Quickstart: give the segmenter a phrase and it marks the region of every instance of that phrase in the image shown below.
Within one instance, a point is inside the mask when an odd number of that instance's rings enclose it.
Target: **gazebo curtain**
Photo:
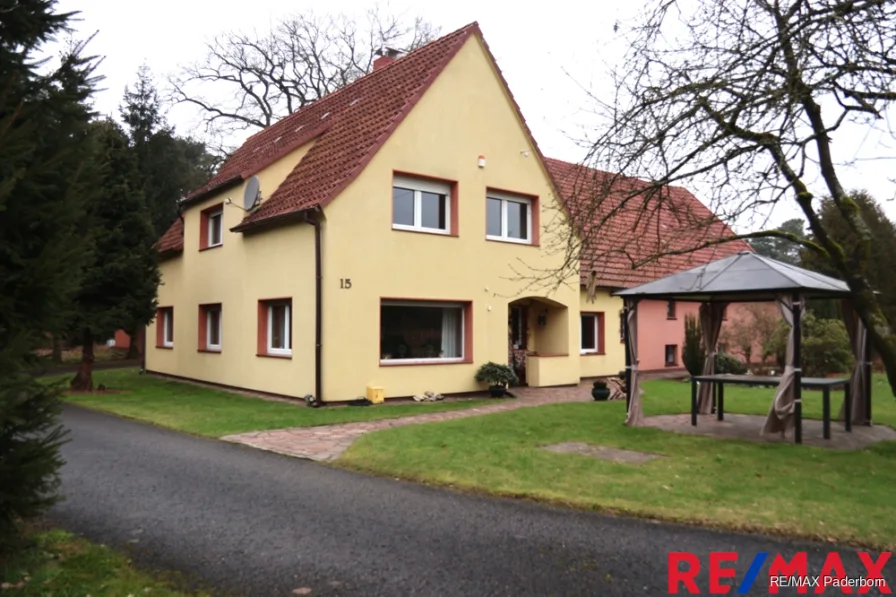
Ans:
[[[779,296],[778,303],[784,320],[790,327],[786,349],[785,366],[772,406],[762,430],[762,434],[779,433],[783,434],[794,426],[795,392],[795,373],[793,364],[794,356],[794,343],[795,337],[794,333],[793,300],[791,296]],[[805,313],[804,307],[800,311],[801,321]]]
[[[628,390],[630,399],[625,424],[629,426],[642,426],[644,415],[641,400],[641,394],[638,376],[638,353],[637,346],[638,332],[637,301],[628,302],[626,341],[630,356],[629,372],[630,376]]]
[[[703,375],[713,375],[715,371],[715,365],[718,343],[725,310],[727,303],[701,303],[699,310],[699,315],[704,345],[707,350],[702,372]],[[698,413],[703,414],[710,414],[712,409],[712,384],[704,383],[700,385],[698,397]]]
[[[855,361],[850,380],[851,420],[853,424],[864,425],[869,423],[866,416],[867,410],[866,402],[870,380],[866,379],[866,365],[871,356],[867,354],[867,329],[856,312],[850,300],[842,300],[841,305],[843,319],[849,336]],[[845,400],[841,407],[838,420],[845,420]]]

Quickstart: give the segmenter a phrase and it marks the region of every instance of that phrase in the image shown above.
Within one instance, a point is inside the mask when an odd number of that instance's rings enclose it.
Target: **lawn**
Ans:
[[[340,458],[340,465],[364,471],[500,495],[532,498],[624,514],[863,545],[874,548],[896,549],[896,442],[881,443],[860,451],[839,451],[789,444],[764,444],[671,433],[649,428],[630,428],[623,426],[625,401],[552,405],[446,422],[392,429],[364,435]],[[620,464],[572,454],[559,454],[537,449],[542,445],[575,441],[665,455],[642,465]],[[689,412],[689,384],[673,381],[652,381],[645,383],[644,403],[646,414]],[[726,411],[765,415],[773,395],[772,389],[735,387],[726,390]],[[874,421],[896,427],[896,403],[882,376],[875,376]],[[805,397],[807,416],[821,418],[820,394],[814,391]],[[839,408],[840,400],[832,400],[832,410]]]
[[[61,597],[65,596],[120,597],[139,595],[150,595],[160,597],[200,597],[208,594],[182,592],[175,588],[175,583],[161,580],[132,567],[126,557],[105,547],[88,542],[61,530],[33,531],[28,537],[29,545],[24,551],[0,567],[0,593],[6,597]]]
[[[188,433],[212,437],[245,432],[290,427],[312,426],[384,419],[467,408],[481,404],[482,400],[469,399],[422,403],[385,404],[365,407],[331,406],[313,409],[300,402],[293,404],[261,399],[138,373],[136,368],[95,371],[94,382],[121,393],[68,394],[65,398],[68,402],[148,422]]]

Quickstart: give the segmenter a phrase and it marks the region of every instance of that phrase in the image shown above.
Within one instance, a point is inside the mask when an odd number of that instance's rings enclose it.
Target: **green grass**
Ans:
[[[230,434],[278,428],[312,426],[384,419],[468,408],[483,403],[483,400],[454,400],[431,403],[419,403],[385,404],[365,407],[331,406],[314,409],[308,408],[302,403],[291,404],[249,397],[229,392],[147,375],[139,375],[135,368],[94,372],[94,385],[103,384],[110,390],[120,390],[120,393],[69,394],[65,398],[68,402],[152,423],[173,429],[203,436],[218,437]]]
[[[132,567],[126,557],[105,547],[88,542],[61,530],[45,530],[30,532],[26,549],[0,567],[0,593],[6,597],[118,597],[151,595],[157,597],[198,597],[208,595],[204,593],[183,592],[175,588],[175,583],[160,579]]]
[[[793,444],[766,444],[671,433],[649,428],[624,427],[624,401],[552,405],[446,422],[398,428],[364,435],[341,457],[339,464],[359,470],[493,494],[526,497],[626,514],[737,529],[805,537],[891,549],[896,547],[896,442],[881,443],[860,451],[840,451]],[[537,448],[541,445],[572,441],[637,450],[666,456],[641,465],[621,464],[570,454],[555,454]],[[645,383],[644,407],[647,414],[689,412],[689,384],[673,381],[652,381]],[[773,395],[772,389],[734,387],[726,390],[726,411],[766,415]],[[896,403],[882,376],[875,377],[874,422],[896,426]],[[821,416],[820,393],[805,396],[807,416]],[[832,410],[838,410],[841,400],[832,400]]]

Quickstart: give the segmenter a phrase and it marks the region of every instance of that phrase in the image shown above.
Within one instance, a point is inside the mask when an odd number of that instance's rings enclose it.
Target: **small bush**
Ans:
[[[738,358],[732,355],[725,353],[719,353],[716,358],[715,367],[715,372],[719,374],[724,374],[741,375],[746,374],[748,369],[746,364]]]
[[[829,374],[848,373],[852,368],[854,361],[845,324],[840,320],[817,318],[811,311],[806,313],[802,321],[801,365],[804,377],[822,377]],[[770,343],[769,352],[775,355],[779,367],[784,368],[786,357],[786,345],[790,327],[782,320]]]
[[[481,382],[485,382],[491,385],[499,385],[506,386],[517,382],[518,378],[512,368],[508,365],[489,362],[480,367],[475,376],[475,380]]]
[[[706,354],[703,344],[701,327],[698,318],[692,314],[687,314],[684,321],[685,327],[685,334],[682,355],[683,364],[691,376],[701,375],[703,368]]]

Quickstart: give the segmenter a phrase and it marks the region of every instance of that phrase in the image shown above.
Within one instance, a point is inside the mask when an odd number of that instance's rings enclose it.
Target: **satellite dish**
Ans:
[[[248,211],[254,208],[260,198],[260,183],[257,176],[252,176],[247,182],[244,195],[244,209]]]

